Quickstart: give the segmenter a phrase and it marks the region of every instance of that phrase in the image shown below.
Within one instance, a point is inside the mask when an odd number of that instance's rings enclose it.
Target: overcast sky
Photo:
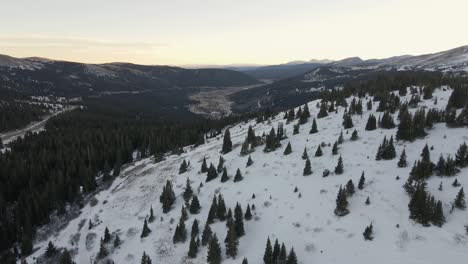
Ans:
[[[397,55],[431,53],[468,44],[468,0],[232,0],[25,0],[1,0],[0,29],[0,53],[18,57],[37,56],[57,59],[96,63],[118,61],[125,61],[144,64],[228,64],[235,63],[274,64],[297,60],[322,59],[340,59],[353,56],[364,58],[379,58]]]

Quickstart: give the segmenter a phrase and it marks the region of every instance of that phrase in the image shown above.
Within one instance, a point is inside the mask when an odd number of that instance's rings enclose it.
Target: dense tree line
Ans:
[[[4,132],[21,128],[25,126],[34,121],[40,120],[42,116],[48,114],[47,107],[40,105],[33,104],[22,102],[4,101],[0,101],[0,132]]]

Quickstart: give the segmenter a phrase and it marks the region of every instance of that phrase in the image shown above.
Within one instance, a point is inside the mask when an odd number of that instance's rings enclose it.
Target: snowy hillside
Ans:
[[[426,144],[433,148],[430,152],[432,162],[436,163],[440,154],[453,156],[461,143],[468,140],[467,128],[447,128],[445,123],[434,124],[433,129],[425,129],[429,136],[413,141],[395,141],[397,157],[391,160],[375,160],[376,152],[384,137],[395,136],[397,129],[364,130],[370,113],[378,117],[383,114],[375,111],[379,102],[374,102],[371,110],[364,108],[362,116],[352,115],[353,128],[344,131],[342,126],[344,108],[340,107],[326,117],[317,119],[318,133],[309,134],[313,119],[319,111],[316,100],[308,104],[311,115],[307,123],[300,126],[298,134],[293,135],[294,122],[284,125],[287,138],[281,141],[282,146],[275,151],[265,153],[261,145],[250,154],[254,164],[246,168],[247,156],[241,156],[240,151],[250,124],[257,135],[268,134],[272,127],[276,129],[279,122],[286,123],[281,113],[271,120],[258,124],[253,120],[229,128],[234,149],[223,156],[230,179],[224,183],[220,182],[221,174],[214,180],[206,182],[206,173],[199,173],[203,158],[217,166],[223,142],[222,135],[208,140],[203,146],[185,148],[183,155],[167,155],[164,161],[155,164],[153,158],[140,160],[126,168],[108,189],[96,195],[97,205],[86,204],[77,218],[71,221],[62,230],[48,234],[48,238],[35,244],[36,251],[27,259],[29,264],[43,255],[50,240],[59,248],[65,247],[71,250],[75,263],[93,263],[100,248],[100,240],[107,226],[113,239],[118,233],[122,244],[116,249],[111,242],[107,245],[108,257],[118,263],[140,263],[143,251],[156,263],[206,263],[207,246],[200,246],[197,258],[187,259],[192,222],[198,218],[201,235],[207,218],[213,196],[222,193],[227,207],[233,209],[239,202],[244,213],[248,204],[255,207],[252,220],[244,220],[245,234],[239,240],[238,254],[234,260],[226,257],[224,241],[227,232],[226,223],[216,220],[210,227],[220,240],[224,263],[241,263],[245,256],[251,264],[262,263],[267,238],[285,244],[288,250],[293,246],[300,264],[317,263],[321,264],[342,263],[385,263],[461,263],[468,258],[468,239],[464,225],[468,224],[468,211],[455,210],[450,214],[451,204],[460,188],[468,187],[467,168],[462,169],[457,175],[449,177],[432,176],[428,181],[428,191],[442,202],[446,223],[441,227],[425,227],[410,220],[408,207],[409,197],[402,186],[407,179],[414,161],[420,159],[421,151]],[[188,177],[202,207],[199,214],[190,214],[185,224],[188,235],[185,243],[172,244],[174,230],[179,221],[184,201],[182,195]],[[364,188],[348,198],[350,214],[342,217],[334,215],[335,203],[340,185],[344,186],[351,179],[356,186],[364,170],[366,180]],[[451,89],[435,89],[433,99],[420,101],[419,107],[445,109]],[[159,198],[167,180],[171,180],[177,198],[170,212],[164,215]],[[140,238],[144,221],[149,214],[151,205],[156,219],[147,225],[152,231],[146,238]],[[305,146],[311,161],[312,175],[303,176],[305,161],[301,158]],[[372,223],[375,238],[370,242],[363,239],[364,228]],[[408,166],[404,168],[397,167],[398,157],[404,148],[406,150]],[[342,132],[345,140],[339,146],[338,155],[332,155],[332,146]],[[344,173],[338,176],[333,172],[341,154],[344,164]],[[187,172],[179,174],[179,168],[184,158],[190,165]],[[243,177],[242,181],[234,182],[233,177],[239,167]],[[315,157],[316,148],[323,142],[323,156]],[[292,154],[282,154],[289,141],[292,147]],[[349,140],[354,129],[358,132],[358,140]],[[330,177],[321,177],[325,168],[331,171]],[[461,183],[461,187],[451,186],[455,178]],[[412,95],[408,94],[400,99],[409,101]],[[368,196],[371,204],[364,204]],[[444,189],[438,190],[441,181]],[[393,117],[398,124],[396,112]]]

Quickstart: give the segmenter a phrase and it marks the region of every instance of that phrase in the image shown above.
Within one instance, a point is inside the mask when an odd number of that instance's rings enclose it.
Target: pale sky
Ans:
[[[359,56],[365,59],[407,54],[415,55],[440,51],[468,44],[468,0],[238,0],[0,0],[0,53],[18,57],[36,56],[64,60],[97,63],[119,61],[147,64],[229,64],[233,63],[274,64],[297,60],[322,59],[340,59],[353,56]]]

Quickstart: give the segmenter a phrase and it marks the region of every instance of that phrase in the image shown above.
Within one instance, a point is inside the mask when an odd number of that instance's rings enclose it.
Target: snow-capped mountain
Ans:
[[[339,106],[325,118],[318,118],[320,100],[307,103],[312,117],[293,134],[295,122],[284,124],[286,138],[281,141],[282,146],[275,151],[265,153],[261,145],[246,156],[239,155],[250,125],[257,136],[267,134],[285,120],[282,114],[261,123],[252,120],[229,127],[233,150],[223,156],[229,180],[221,183],[221,175],[206,183],[207,174],[199,172],[204,160],[217,166],[223,143],[223,136],[209,139],[203,145],[186,147],[181,155],[166,155],[163,161],[155,163],[153,158],[139,160],[127,166],[109,188],[99,193],[84,206],[76,217],[58,230],[42,229],[34,246],[37,250],[27,260],[41,259],[49,241],[71,250],[75,263],[94,263],[100,250],[100,239],[109,228],[111,242],[118,235],[122,242],[115,248],[112,242],[104,245],[109,253],[107,257],[117,263],[140,263],[143,251],[156,263],[206,263],[207,246],[200,246],[197,258],[187,258],[192,223],[197,218],[201,234],[210,210],[213,197],[222,194],[227,207],[233,209],[239,202],[245,214],[248,204],[252,209],[252,220],[244,220],[245,235],[240,237],[237,258],[226,258],[224,242],[227,233],[226,222],[215,220],[211,227],[221,243],[223,263],[241,263],[245,256],[250,263],[263,263],[266,240],[284,242],[288,250],[294,248],[300,263],[375,263],[440,263],[444,262],[461,263],[467,258],[468,237],[463,226],[468,223],[468,211],[454,210],[451,214],[452,202],[460,188],[467,186],[467,167],[453,177],[433,176],[427,180],[427,188],[442,204],[446,222],[442,227],[425,227],[409,219],[408,196],[402,187],[409,175],[413,162],[420,159],[421,150],[428,143],[433,162],[441,155],[453,154],[460,144],[468,139],[466,128],[447,128],[444,123],[434,124],[426,137],[412,141],[396,141],[395,148],[398,154],[405,150],[409,166],[402,168],[397,167],[398,159],[375,161],[376,153],[384,137],[395,136],[396,128],[388,129],[365,130],[369,115],[381,116],[377,110],[378,102],[373,102],[371,110],[364,109],[363,114],[351,116],[355,127],[345,130],[342,124],[345,108]],[[198,214],[189,214],[185,223],[187,238],[185,242],[174,244],[173,237],[184,203],[183,194],[188,179],[202,207]],[[348,198],[349,215],[338,217],[334,212],[338,190],[350,180],[357,184],[364,171],[365,185]],[[434,90],[433,98],[417,103],[422,108],[444,110],[452,90],[446,86]],[[176,198],[171,210],[164,214],[159,199],[167,180],[171,181]],[[146,238],[140,237],[145,219],[150,215],[150,207],[154,210],[155,220],[147,224],[151,232]],[[312,175],[302,176],[306,161],[301,158],[305,147],[310,158]],[[363,240],[364,228],[373,225],[374,240],[370,241]],[[340,175],[332,173],[341,155],[344,162],[344,172]],[[338,155],[332,155],[332,146],[343,131],[344,142],[338,146]],[[179,174],[179,168],[184,160],[189,163],[187,172]],[[309,133],[315,117],[318,131],[315,135]],[[234,183],[234,175],[238,168],[244,178]],[[455,177],[461,182],[461,187],[451,187]],[[290,142],[292,152],[286,156],[283,152]],[[322,156],[313,156],[320,145],[323,152]],[[411,100],[411,93],[400,98],[403,102]],[[357,140],[350,139],[355,128],[358,134]],[[249,155],[253,161],[253,165],[245,166]],[[325,170],[332,171],[328,177],[322,177]],[[397,113],[392,118],[397,123]],[[353,97],[346,100],[351,104]],[[365,204],[367,197],[371,204]],[[365,102],[373,98],[367,97]]]

